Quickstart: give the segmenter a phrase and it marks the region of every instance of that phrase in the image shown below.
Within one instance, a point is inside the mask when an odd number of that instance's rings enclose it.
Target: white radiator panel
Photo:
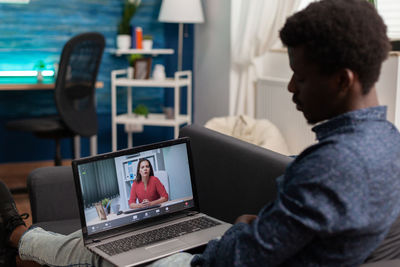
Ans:
[[[279,128],[286,141],[290,151],[293,155],[297,155],[308,146],[316,142],[315,135],[311,130],[312,126],[308,125],[302,113],[296,109],[295,105],[292,101],[292,94],[288,92],[287,88],[288,80],[271,77],[263,77],[263,79],[258,80],[256,90],[256,118],[265,118],[269,120]]]
[[[287,85],[292,74],[286,53],[268,53],[260,61],[262,64],[262,77],[257,81],[256,96],[256,118],[264,118],[268,119],[278,127],[285,138],[291,153],[297,154],[309,145],[315,143],[315,134],[310,130],[312,126],[308,126],[301,112],[297,111],[291,100],[291,95],[287,90]],[[389,58],[383,63],[380,78],[376,85],[379,104],[388,106],[387,119],[394,124],[400,129],[400,91],[400,53],[396,52],[391,52]]]
[[[399,103],[399,94],[397,93],[399,88],[399,60],[398,56],[391,56],[383,63],[382,67],[380,77],[376,85],[377,92],[379,103],[387,106],[387,119],[394,124],[399,130],[400,122],[400,116],[395,114],[400,114],[399,111],[400,105],[395,103]]]

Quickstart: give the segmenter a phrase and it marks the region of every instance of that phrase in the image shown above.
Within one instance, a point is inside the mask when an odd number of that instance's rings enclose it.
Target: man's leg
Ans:
[[[184,252],[180,252],[167,257],[156,261],[148,266],[149,267],[191,267],[190,263],[194,256],[194,255]]]
[[[21,260],[32,260],[41,264],[57,266],[114,266],[93,254],[84,247],[81,232],[79,231],[67,236],[48,232],[40,228],[35,228],[28,230],[15,207],[15,203],[10,192],[4,183],[0,181],[0,243],[1,253],[7,254],[18,248]],[[0,262],[0,266],[13,266],[8,263],[4,263]]]
[[[46,231],[41,228],[34,228],[25,232],[20,239],[18,247],[19,255],[22,260],[34,261],[43,265],[60,266],[100,266],[104,267],[113,266],[113,265],[94,254],[84,247],[81,230],[75,232],[69,235],[63,235]]]
[[[99,266],[103,267],[114,266],[87,250],[83,245],[82,235],[80,230],[67,236],[53,233],[46,231],[41,228],[34,228],[24,233],[19,242],[19,254],[22,260],[34,261],[41,264],[60,266]],[[165,258],[156,261],[147,267],[190,267],[190,263],[194,255],[183,252],[181,253],[177,253]]]

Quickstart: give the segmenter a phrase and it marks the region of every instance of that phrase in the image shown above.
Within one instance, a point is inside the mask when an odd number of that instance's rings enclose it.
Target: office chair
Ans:
[[[80,34],[74,37],[67,42],[64,47],[60,59],[59,68],[56,80],[54,95],[58,115],[54,116],[34,118],[10,121],[6,125],[7,129],[33,133],[38,138],[54,139],[56,144],[54,162],[56,166],[61,165],[61,149],[60,142],[62,138],[74,138],[74,157],[77,157],[76,151],[76,147],[77,136],[91,137],[96,135],[98,126],[97,119],[95,97],[95,85],[99,67],[105,44],[105,39],[101,34],[92,32]]]

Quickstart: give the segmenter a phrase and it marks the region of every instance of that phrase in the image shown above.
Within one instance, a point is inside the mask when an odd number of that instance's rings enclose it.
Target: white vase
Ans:
[[[43,78],[42,71],[38,70],[40,71],[37,71],[37,82],[39,83],[43,82]]]
[[[143,40],[142,42],[143,50],[150,50],[152,49],[153,41],[154,40]]]
[[[130,65],[127,69],[127,78],[132,79],[133,79],[134,75],[134,68],[131,66]]]
[[[120,49],[127,50],[125,49],[130,49],[131,45],[131,36],[127,34],[119,34],[121,35],[117,35],[117,48]]]
[[[154,67],[153,76],[152,74],[153,79],[158,80],[164,80],[166,77],[165,70],[164,66],[160,64],[156,64]]]

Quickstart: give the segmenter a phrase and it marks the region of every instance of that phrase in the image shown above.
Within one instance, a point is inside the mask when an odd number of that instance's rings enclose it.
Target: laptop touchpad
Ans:
[[[184,247],[187,245],[186,243],[181,241],[177,239],[174,239],[151,246],[146,247],[145,249],[150,252],[153,253],[158,253],[166,251],[170,251],[175,248]]]

